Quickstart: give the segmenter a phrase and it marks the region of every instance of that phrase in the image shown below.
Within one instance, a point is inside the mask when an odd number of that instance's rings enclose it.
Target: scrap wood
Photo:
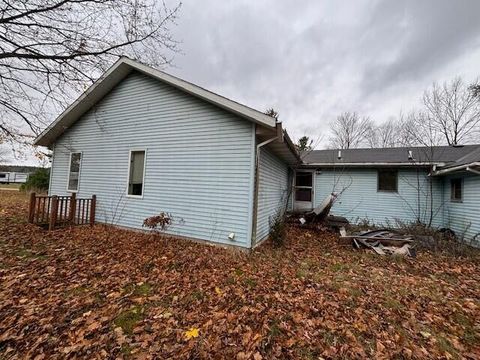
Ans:
[[[326,218],[330,211],[332,207],[337,196],[334,192],[325,198],[320,205],[313,209],[312,211],[305,213],[303,218],[305,222],[321,222]]]
[[[393,231],[385,230],[376,230],[374,231],[368,231],[360,234],[348,236],[342,236],[339,241],[344,244],[352,244],[356,249],[366,248],[370,249],[380,255],[398,255],[415,257],[416,255],[414,248],[414,241],[410,235],[401,235]]]

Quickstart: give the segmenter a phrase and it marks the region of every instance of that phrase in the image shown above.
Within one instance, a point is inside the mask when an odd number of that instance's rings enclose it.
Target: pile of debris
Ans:
[[[300,225],[307,227],[321,227],[333,229],[337,231],[343,228],[349,224],[348,220],[344,217],[339,216],[329,215],[329,213],[338,195],[336,193],[332,193],[324,199],[322,203],[311,211],[307,212],[301,217],[299,219]]]
[[[348,236],[345,229],[349,223],[345,217],[329,215],[331,209],[338,196],[336,193],[332,193],[324,199],[320,205],[311,211],[305,213],[298,220],[303,227],[322,229],[332,229],[340,232],[341,237],[340,242],[344,244],[352,244],[356,249],[360,249],[364,248],[369,249],[380,255],[394,255],[415,257],[416,253],[413,236],[407,235],[403,235],[395,231],[386,229],[364,231],[358,234]]]
[[[355,249],[370,249],[380,255],[390,255],[415,257],[416,255],[414,239],[411,235],[403,235],[395,231],[386,229],[379,229],[381,230],[366,231],[355,235],[347,236],[345,233],[340,239],[341,243],[348,244],[352,244]]]

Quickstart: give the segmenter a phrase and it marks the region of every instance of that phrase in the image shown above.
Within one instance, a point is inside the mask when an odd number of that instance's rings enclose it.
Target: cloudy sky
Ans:
[[[380,123],[418,106],[422,92],[435,81],[442,82],[459,75],[469,82],[480,76],[480,0],[295,0],[221,0],[184,0],[177,24],[172,33],[181,43],[182,54],[175,54],[174,67],[166,68],[166,71],[230,98],[262,111],[272,107],[278,111],[285,126],[294,140],[305,134],[314,139],[324,139],[316,148],[324,147],[328,139],[328,123],[343,111],[355,111]],[[27,155],[27,159],[13,159],[9,162],[35,164],[35,160]],[[175,6],[178,0],[167,0],[167,5]]]
[[[480,0],[425,0],[419,1],[383,0],[249,1],[185,0],[174,33],[181,42],[184,55],[176,55],[174,68],[166,69],[171,73],[262,111],[270,107],[275,108],[288,131],[295,139],[304,134],[319,137],[327,131],[329,122],[342,111],[356,111],[380,122],[418,105],[421,94],[434,81],[444,81],[459,75],[470,81],[480,76]]]

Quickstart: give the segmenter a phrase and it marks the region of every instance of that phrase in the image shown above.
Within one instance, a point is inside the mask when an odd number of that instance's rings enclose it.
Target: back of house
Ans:
[[[45,130],[36,140],[36,145],[48,146],[53,152],[49,195],[67,195],[75,193],[78,198],[96,196],[96,221],[141,230],[145,219],[163,213],[172,218],[172,225],[165,231],[169,234],[251,249],[267,238],[275,218],[288,210],[298,212],[312,210],[333,193],[337,196],[332,212],[346,217],[352,222],[365,222],[386,226],[397,226],[402,223],[421,222],[437,228],[451,228],[459,237],[475,242],[479,242],[480,224],[477,212],[480,206],[480,145],[375,149],[322,150],[299,154],[282,125],[274,118],[185,81],[123,57]]]
[[[439,229],[446,228],[453,230],[458,237],[480,246],[480,218],[478,212],[480,208],[480,144],[460,146],[407,147],[396,148],[315,150],[304,154],[302,166],[296,171],[293,198],[293,211],[303,211],[318,206],[326,196],[334,192],[338,197],[332,209],[335,215],[347,217],[351,222],[390,227],[397,227],[419,222]]]
[[[300,160],[291,141],[274,118],[210,92],[197,86],[128,59],[123,58],[56,120],[35,142],[39,145],[49,146],[53,151],[52,167],[49,194],[64,195],[75,193],[77,197],[97,196],[96,221],[140,230],[145,219],[163,212],[172,217],[173,221],[167,232],[174,235],[249,248],[266,238],[269,232],[269,219],[285,206],[291,169]]]

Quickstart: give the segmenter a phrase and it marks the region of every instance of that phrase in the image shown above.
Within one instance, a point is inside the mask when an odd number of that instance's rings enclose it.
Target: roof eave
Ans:
[[[334,163],[312,163],[304,162],[303,166],[312,167],[374,167],[378,166],[385,167],[389,166],[394,167],[427,167],[435,165],[438,166],[444,166],[446,163],[438,162],[417,162],[413,163],[397,162],[375,162],[353,163],[344,163],[340,162]]]
[[[436,176],[446,175],[457,171],[469,171],[473,173],[477,173],[477,170],[473,169],[473,172],[471,168],[476,168],[480,167],[480,162],[472,162],[470,163],[457,166],[453,166],[448,168],[435,171],[433,175]]]
[[[272,128],[276,128],[276,119],[261,112],[214,93],[188,82],[125,57],[122,57],[111,67],[89,88],[47,127],[34,141],[34,145],[47,146],[51,145],[55,140],[60,135],[107,94],[122,80],[132,71],[135,70],[168,84],[180,90],[214,105],[260,125]]]

